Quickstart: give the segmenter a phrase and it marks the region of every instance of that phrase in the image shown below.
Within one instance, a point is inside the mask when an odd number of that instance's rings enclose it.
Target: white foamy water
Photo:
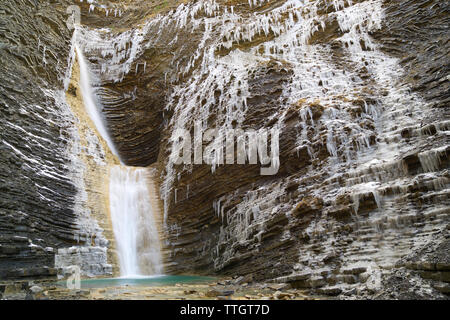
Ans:
[[[94,123],[99,133],[103,139],[107,142],[108,146],[113,154],[117,156],[118,154],[105,126],[104,121],[99,109],[97,99],[92,87],[91,72],[89,68],[86,60],[82,52],[78,46],[76,46],[76,51],[80,69],[80,84],[84,105],[91,119]]]
[[[110,178],[110,206],[111,216],[118,254],[120,264],[121,276],[125,277],[145,275],[162,274],[162,262],[158,232],[150,199],[150,193],[148,187],[148,180],[147,169],[143,168],[136,168],[121,166],[116,166],[111,169]]]

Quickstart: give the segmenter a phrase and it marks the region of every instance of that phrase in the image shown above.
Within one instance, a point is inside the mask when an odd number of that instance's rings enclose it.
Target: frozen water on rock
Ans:
[[[177,65],[178,74],[188,74],[198,60],[200,65],[185,82],[176,85],[167,105],[174,113],[170,126],[174,128],[193,128],[193,119],[202,121],[204,127],[211,111],[218,115],[217,123],[226,129],[234,120],[239,125],[245,118],[247,107],[246,98],[249,94],[248,81],[252,71],[272,59],[289,65],[294,71],[292,82],[285,89],[283,93],[287,103],[280,106],[278,126],[283,126],[284,112],[300,99],[306,98],[306,103],[318,101],[327,109],[318,121],[313,121],[311,108],[307,107],[300,110],[300,116],[305,123],[304,130],[310,125],[318,133],[325,129],[327,150],[332,157],[330,164],[335,164],[336,160],[355,161],[361,155],[372,158],[376,152],[382,159],[394,161],[401,150],[391,150],[392,146],[381,144],[371,152],[370,138],[375,132],[363,128],[354,122],[347,110],[352,100],[358,98],[365,83],[356,73],[333,64],[331,47],[324,45],[309,45],[310,37],[320,28],[325,28],[324,16],[317,14],[318,2],[287,1],[269,12],[257,13],[247,17],[223,6],[219,7],[214,1],[206,1],[201,4],[180,6],[172,15],[164,18],[167,25],[171,19],[176,19],[178,28],[191,26],[196,29],[203,24],[205,30],[196,53],[184,68]],[[345,7],[345,1],[335,1],[335,11],[328,16],[336,18],[344,35],[337,39],[347,47],[348,57],[355,69],[365,67],[378,84],[377,90],[384,89],[389,93],[376,105],[364,103],[364,116],[376,126],[382,128],[383,122],[395,112],[397,120],[415,122],[409,117],[399,118],[401,108],[415,113],[420,109],[408,106],[421,105],[420,101],[404,89],[396,85],[401,70],[396,60],[381,53],[368,34],[380,27],[383,16],[381,1],[366,1]],[[173,181],[173,166],[168,162],[164,182],[161,190],[167,214]],[[253,41],[257,36],[270,34],[275,35],[275,39],[267,41],[244,52],[237,48],[233,49],[234,45]],[[309,153],[315,157],[304,131],[298,137],[299,148],[306,144]],[[380,131],[381,141],[390,139],[391,133]],[[218,56],[215,52],[224,48],[231,51],[223,56]],[[387,110],[380,120],[381,106]],[[200,16],[201,6],[205,9],[206,16]],[[363,156],[356,164],[366,162]],[[217,165],[213,160],[212,166],[213,172]],[[252,6],[263,4],[250,2]],[[218,102],[214,95],[219,92]],[[364,51],[360,43],[365,45]]]
[[[110,171],[110,200],[111,218],[118,251],[121,272],[123,276],[162,274],[162,268],[159,235],[150,202],[150,193],[147,186],[148,173],[145,168],[134,168],[123,166],[115,166]],[[111,40],[106,29],[92,30],[82,27],[76,27],[72,41],[72,52],[68,62],[72,67],[76,55],[80,68],[80,84],[84,105],[99,134],[106,141],[111,153],[118,155],[107,128],[101,109],[101,101],[97,91],[100,87],[101,81],[105,79],[115,82],[121,81],[124,75],[130,71],[131,65],[142,48],[141,43],[143,34],[142,30],[133,30],[119,35]],[[98,137],[90,132],[86,136],[88,145],[86,150],[91,156],[100,153],[100,157],[94,157],[94,161],[101,165],[105,165],[104,158],[104,153],[99,144]],[[94,53],[98,54],[105,59],[98,70],[95,64],[91,64],[85,55],[90,55]],[[90,214],[80,214],[84,219],[80,222],[82,229],[88,232],[92,221],[88,219]],[[80,204],[80,211],[87,199],[87,194],[85,188],[80,188],[82,200]],[[100,242],[103,238],[99,234],[98,226],[94,225],[96,233],[93,239]],[[72,256],[61,256],[58,263],[64,265]],[[78,155],[81,146],[77,145],[78,150],[72,154]],[[100,268],[96,274],[101,274],[106,270]],[[111,267],[106,267],[109,273]],[[82,260],[88,258],[83,255]],[[129,95],[135,95],[135,91]]]
[[[440,165],[440,157],[446,153],[447,147],[448,146],[444,146],[444,147],[423,152],[418,154],[420,162],[425,173],[426,172],[433,172],[438,170]]]

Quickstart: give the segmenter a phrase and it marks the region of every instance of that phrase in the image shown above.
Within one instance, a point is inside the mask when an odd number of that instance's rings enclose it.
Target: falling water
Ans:
[[[76,46],[76,51],[80,69],[80,85],[84,104],[87,111],[91,119],[94,123],[98,131],[102,138],[106,141],[108,146],[113,154],[117,156],[117,152],[112,141],[109,136],[108,132],[106,128],[100,112],[97,106],[97,100],[92,88],[91,73],[85,58],[78,46]]]
[[[150,201],[150,194],[147,186],[148,182],[147,168],[136,168],[120,165],[112,168],[110,174],[110,206],[111,218],[117,246],[120,265],[121,275],[125,277],[148,275],[162,274],[163,270],[158,233]],[[87,62],[80,48],[75,46],[80,68],[80,85],[85,107],[91,119],[94,123],[99,133],[105,141],[113,154],[118,155],[106,128],[101,114],[98,107],[98,101],[92,86],[92,74]]]
[[[148,188],[147,173],[145,168],[134,168],[122,166],[116,166],[111,169],[110,182],[110,205],[111,215],[118,253],[122,276],[133,276],[140,275],[161,274],[162,270],[161,255],[157,230],[150,199],[150,193]]]

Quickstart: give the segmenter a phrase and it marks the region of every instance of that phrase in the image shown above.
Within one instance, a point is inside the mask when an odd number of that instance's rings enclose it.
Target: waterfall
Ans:
[[[146,168],[136,168],[119,165],[111,168],[110,173],[109,197],[111,218],[116,242],[121,274],[125,277],[162,274],[163,270],[159,238],[151,203],[150,192],[148,187],[149,179]],[[118,155],[98,107],[98,101],[92,86],[92,73],[80,48],[75,46],[80,68],[80,85],[85,107],[98,132],[105,141],[113,154]]]
[[[91,76],[91,72],[89,68],[86,60],[79,47],[76,45],[76,51],[80,69],[80,86],[84,104],[85,108],[99,133],[106,142],[112,153],[117,156],[118,154],[105,126],[103,118],[97,106],[97,100],[94,92],[92,86]]]
[[[435,236],[421,220],[444,216],[449,204],[441,203],[447,189],[446,171],[441,170],[448,146],[443,146],[448,129],[435,107],[410,88],[411,81],[405,72],[410,68],[389,52],[396,46],[397,35],[383,43],[392,16],[383,0],[345,1],[307,1],[289,0],[271,5],[259,0],[233,7],[214,0],[181,3],[177,9],[141,19],[139,25],[122,32],[113,29],[80,28],[83,53],[95,57],[95,66],[84,60],[79,63],[96,68],[91,82],[107,84],[101,92],[116,123],[135,148],[129,152],[131,160],[138,159],[151,152],[159,161],[160,194],[164,202],[164,228],[167,246],[181,247],[171,258],[177,271],[213,262],[215,271],[228,270],[230,263],[246,259],[242,252],[262,248],[267,236],[299,249],[298,264],[290,263],[293,271],[311,268],[321,279],[325,271],[371,262],[388,267],[396,265],[399,257],[421,247]],[[286,178],[263,180],[243,170],[226,172],[225,166],[216,176],[204,174],[203,168],[193,165],[177,166],[170,159],[178,151],[169,142],[176,141],[179,130],[195,131],[196,122],[201,124],[201,130],[214,128],[221,134],[232,128],[276,128],[287,138],[280,147],[290,156],[284,161]],[[152,214],[158,209],[149,199],[148,174],[144,169],[116,167],[111,170],[110,187],[111,214],[123,276],[159,273],[160,253]],[[211,226],[207,216],[182,222],[179,211],[194,217],[197,199],[212,207],[219,218],[219,226]],[[140,136],[153,136],[156,130],[161,137],[157,149]],[[202,228],[201,240],[186,244],[191,232]],[[260,278],[278,275],[276,260],[266,264],[274,267]],[[339,267],[331,266],[324,257],[329,255],[343,261]],[[221,163],[220,156],[211,160],[212,174]],[[197,250],[194,259],[189,250],[182,249],[192,244]],[[335,247],[341,237],[348,239],[347,245]],[[315,218],[304,223],[303,213],[312,216],[313,211]],[[379,234],[388,228],[391,234],[386,237]],[[273,232],[270,226],[275,223],[281,230]],[[302,234],[290,233],[296,225]],[[190,185],[192,193],[179,191]],[[159,103],[150,106],[150,98]],[[223,187],[216,181],[227,181]],[[419,238],[417,228],[424,230]],[[438,228],[446,228],[440,220]]]
[[[162,270],[161,255],[157,230],[150,199],[150,193],[148,187],[147,174],[146,169],[121,166],[116,166],[111,169],[110,182],[110,207],[111,215],[118,253],[122,276],[130,276],[156,274],[161,274]]]

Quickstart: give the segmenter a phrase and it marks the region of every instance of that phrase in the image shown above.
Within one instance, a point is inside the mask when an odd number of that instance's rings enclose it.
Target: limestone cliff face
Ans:
[[[71,148],[72,127],[74,120],[63,106],[64,92],[61,76],[65,74],[68,56],[67,46],[70,46],[70,32],[65,28],[62,7],[58,12],[50,3],[42,6],[25,1],[3,1],[1,5],[1,86],[1,169],[0,268],[2,277],[18,275],[29,275],[54,274],[53,265],[55,245],[75,243],[74,234],[76,216],[71,208],[75,207],[77,190],[75,182],[70,180],[73,174],[67,164],[71,162],[72,155],[68,152]],[[38,269],[45,266],[45,270]]]
[[[80,151],[76,156],[80,159],[84,166],[82,184],[81,189],[85,196],[83,207],[89,211],[87,215],[78,217],[78,222],[82,230],[91,231],[92,235],[85,244],[86,248],[79,247],[75,249],[60,248],[56,257],[55,267],[63,269],[72,265],[79,265],[83,274],[90,275],[119,274],[119,270],[110,214],[109,200],[109,171],[112,166],[119,164],[119,160],[112,153],[107,144],[103,139],[89,115],[84,105],[80,81],[80,68],[77,58],[74,58],[70,80],[66,94],[66,101],[76,119],[76,126],[79,136]],[[88,229],[94,220],[103,232],[99,233]],[[100,241],[104,242],[100,249],[96,246]]]
[[[167,273],[184,273],[245,275],[245,281],[270,279],[328,294],[382,294],[384,288],[391,288],[395,297],[402,297],[398,288],[406,286],[414,291],[409,278],[421,285],[414,297],[438,296],[448,291],[448,213],[449,154],[448,125],[449,74],[448,5],[438,0],[248,1],[95,1],[91,4],[75,2],[81,9],[81,23],[77,40],[96,76],[95,89],[100,99],[109,129],[125,165],[156,167],[164,211],[161,220]],[[36,222],[50,224],[61,219],[63,239],[60,243],[44,234],[44,241],[63,247],[75,232],[77,196],[80,185],[74,184],[75,178],[53,180],[36,172],[32,155],[46,155],[54,169],[77,173],[78,182],[84,175],[71,166],[68,151],[77,114],[62,119],[53,102],[41,110],[30,104],[31,99],[42,99],[38,83],[27,84],[35,90],[18,92],[18,87],[4,81],[2,88],[4,111],[2,126],[10,127],[3,148],[8,148],[1,165],[13,169],[3,170],[5,220],[0,225],[5,230],[19,221],[22,213],[35,213]],[[195,121],[201,121],[203,128],[280,129],[280,169],[275,176],[260,176],[260,165],[174,165],[169,162],[174,130],[181,127],[192,132]],[[69,58],[71,33],[51,21],[64,21],[61,13],[56,19],[42,21],[43,27],[58,30],[52,41],[53,55],[36,41],[31,56],[13,54],[14,40],[29,31],[24,30],[5,38],[2,50],[24,66],[19,72],[40,77],[53,87],[62,86],[58,76],[65,74],[66,64],[56,64]],[[21,143],[22,136],[8,122],[32,129],[42,116],[38,110],[52,114],[54,125],[46,123],[41,131],[58,146],[49,150],[41,146]],[[27,180],[48,188],[27,187],[24,191],[30,204],[25,208],[18,199],[20,190]],[[28,60],[37,61],[43,55],[51,69],[29,68]],[[6,268],[18,256],[17,252],[2,251]],[[14,75],[11,64],[2,64],[2,74]],[[22,110],[20,101],[31,109],[25,114],[6,110]],[[57,218],[46,223],[45,212],[52,212]],[[54,209],[46,198],[54,199],[62,209]],[[3,243],[19,243],[10,234]],[[26,229],[25,235],[33,235],[38,231]],[[49,198],[43,193],[48,191],[57,194]],[[54,139],[59,133],[70,138]],[[44,206],[36,212],[36,203]],[[7,7],[5,15],[15,9]]]
[[[374,293],[389,285],[392,274],[405,271],[404,279],[416,276],[403,268],[420,269],[436,281],[429,284],[444,292],[448,254],[442,251],[448,241],[448,84],[448,7],[438,1],[368,1],[201,1],[191,1],[156,15],[138,16],[140,25],[124,32],[120,30],[99,31],[97,25],[83,28],[84,50],[92,63],[97,64],[106,115],[122,156],[129,165],[147,165],[155,162],[160,172],[161,197],[164,202],[165,220],[166,272],[247,275],[247,280],[273,279],[329,294],[351,292],[354,287]],[[206,165],[175,166],[168,161],[171,151],[171,138],[175,128],[193,129],[195,120],[201,120],[204,128],[239,128],[243,129],[280,128],[280,169],[276,176],[260,176],[258,165],[226,165],[213,168]],[[432,261],[414,255],[426,246],[437,252]]]

